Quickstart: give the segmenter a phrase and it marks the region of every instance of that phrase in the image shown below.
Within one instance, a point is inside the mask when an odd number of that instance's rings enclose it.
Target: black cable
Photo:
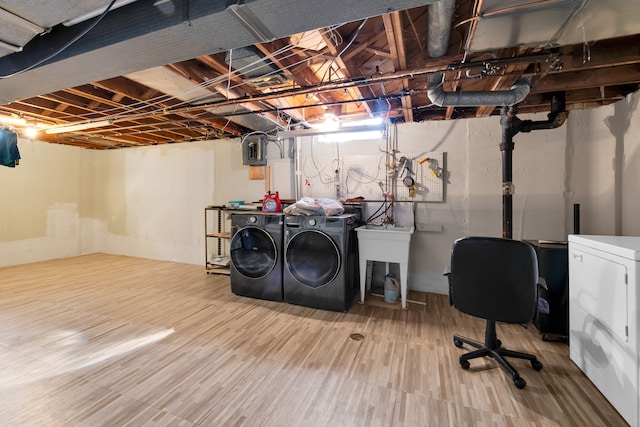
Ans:
[[[117,0],[111,0],[111,1],[107,8],[103,11],[101,15],[96,18],[89,26],[78,35],[71,40],[59,49],[48,56],[27,67],[23,69],[10,74],[0,76],[0,79],[4,79],[15,76],[22,73],[30,70],[53,58],[65,50],[85,35],[98,24],[111,9],[114,4]]]
[[[392,205],[392,203],[389,203],[385,210],[374,217],[370,217],[367,221],[367,223],[369,223],[374,220],[375,220],[388,212]]]
[[[390,205],[388,205],[386,209],[382,212],[379,214],[378,214],[383,207],[385,207],[386,202],[385,202],[380,205],[380,206],[374,213],[370,215],[368,219],[367,218],[366,223],[369,223],[374,220],[378,218],[382,215],[386,213],[389,208]]]

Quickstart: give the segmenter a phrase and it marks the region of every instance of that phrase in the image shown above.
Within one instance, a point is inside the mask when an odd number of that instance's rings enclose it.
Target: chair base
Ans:
[[[459,348],[466,344],[477,349],[468,353],[461,355],[459,361],[462,368],[467,369],[470,367],[469,360],[476,358],[487,356],[493,358],[511,377],[517,388],[521,389],[526,386],[526,382],[504,357],[511,357],[520,359],[529,360],[533,369],[537,371],[543,368],[542,363],[538,360],[536,356],[526,353],[509,350],[502,347],[502,343],[497,338],[495,326],[495,321],[487,320],[487,325],[485,333],[485,344],[456,335],[454,335],[454,344]]]

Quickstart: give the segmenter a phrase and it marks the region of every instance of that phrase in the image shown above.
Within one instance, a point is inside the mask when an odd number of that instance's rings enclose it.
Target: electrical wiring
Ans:
[[[334,182],[334,173],[329,174],[325,170],[331,165],[327,165],[321,169],[319,167],[316,162],[315,158],[312,156],[308,156],[310,157],[305,157],[302,168],[303,173],[305,177],[309,179],[313,179],[317,178],[322,185],[328,186]],[[317,174],[313,175],[308,174],[305,167],[309,159],[312,165]]]
[[[227,91],[226,89],[227,97],[230,92],[231,80],[232,65],[231,67],[232,61],[233,49],[229,49],[229,61],[227,85]],[[229,116],[225,124],[221,130],[224,132],[231,121],[231,116]],[[238,106],[236,103],[233,113],[237,111]]]
[[[149,112],[161,112],[165,109],[160,104],[172,100],[179,100],[180,102],[172,106],[174,108],[191,105],[209,96],[210,95],[193,98],[189,98],[188,95],[204,88],[209,88],[238,77],[243,73],[249,73],[263,66],[265,60],[269,60],[278,56],[278,55],[285,54],[281,59],[287,59],[298,54],[294,50],[295,46],[290,43],[285,46],[275,51],[266,57],[248,64],[243,67],[205,81],[194,86],[193,88],[178,94],[170,95],[165,94],[143,101],[136,102],[128,105],[127,108],[117,107],[100,111],[104,114],[109,114],[111,119],[117,119],[119,115],[129,114],[155,107],[160,106],[154,110],[152,108]],[[318,52],[315,56],[304,58],[288,66],[289,69],[309,60],[324,55]],[[257,79],[251,79],[239,84],[227,86],[228,90],[234,89]],[[281,72],[281,70],[277,70],[260,77],[260,78]],[[91,113],[80,115],[78,117],[85,118],[90,117]],[[311,49],[303,48],[302,52],[306,51]]]
[[[302,171],[305,177],[309,179],[313,179],[317,178],[321,184],[327,186],[331,185],[335,183],[335,171],[341,167],[339,166],[344,166],[344,163],[339,158],[334,158],[331,163],[326,165],[321,169],[318,165],[315,157],[313,153],[313,142],[309,144],[310,150],[310,155],[305,157],[302,167]],[[309,158],[311,163],[317,174],[313,175],[308,174],[305,167]],[[327,174],[326,169],[331,167],[331,172]]]
[[[387,203],[381,203],[380,208],[366,220],[367,224],[377,219],[386,214],[393,205],[393,203],[385,204]],[[377,213],[384,207],[385,207],[384,211]]]
[[[328,71],[331,70],[336,60],[341,57],[344,52],[354,43],[360,32],[368,20],[366,17],[358,27],[349,41],[345,47],[333,58],[321,80],[321,83],[324,82]]]
[[[313,49],[297,47],[290,43],[263,58],[236,70],[232,69],[231,61],[229,61],[229,69],[226,74],[203,82],[180,94],[163,95],[143,101],[133,103],[126,106],[121,106],[99,111],[107,118],[114,120],[126,120],[127,116],[139,112],[146,114],[163,114],[166,110],[166,105],[161,105],[170,100],[181,100],[171,106],[172,108],[189,107],[195,102],[209,97],[210,95],[187,99],[189,94],[197,90],[225,83],[228,98],[233,99],[228,94],[234,89],[255,80],[245,80],[234,85],[231,78],[263,66],[265,60],[277,57],[280,59],[293,57],[301,52],[308,51]],[[321,57],[323,53],[314,51],[313,55],[298,60],[284,68],[275,70],[259,78],[280,73],[316,57]],[[335,26],[325,30],[329,38],[337,43],[343,43],[340,33],[335,30],[339,26]],[[359,34],[366,21],[364,19],[347,45],[341,50],[340,55],[351,45]],[[74,118],[78,119],[95,117],[95,112],[81,115],[74,115]],[[233,114],[228,115],[226,125],[230,123]],[[215,111],[216,106],[212,106],[210,113]],[[240,108],[237,103],[234,108]],[[280,114],[277,108],[273,110]],[[292,118],[289,116],[289,124]]]
[[[62,47],[43,58],[37,61],[31,65],[25,68],[15,72],[5,75],[0,75],[0,79],[4,79],[12,77],[20,74],[30,70],[34,68],[55,57],[68,48],[89,32],[91,30],[102,20],[111,9],[116,1],[117,0],[112,0],[104,11],[94,20],[79,34],[63,45]]]
[[[378,163],[377,172],[376,176],[372,176],[366,173],[360,169],[355,167],[350,167],[347,171],[345,182],[345,187],[347,191],[347,194],[352,194],[351,187],[349,183],[351,180],[359,185],[366,185],[377,182],[380,182],[380,174],[383,169],[382,165],[384,157],[385,156],[381,156]],[[365,178],[365,179],[360,180],[356,178],[357,176]]]

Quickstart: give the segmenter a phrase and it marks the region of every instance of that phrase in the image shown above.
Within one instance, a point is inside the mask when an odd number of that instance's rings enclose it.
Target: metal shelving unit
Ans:
[[[227,208],[223,206],[207,206],[204,211],[205,243],[205,265],[207,274],[229,274],[229,261],[228,251],[229,247],[230,231],[226,231],[226,218],[224,218],[224,210]]]

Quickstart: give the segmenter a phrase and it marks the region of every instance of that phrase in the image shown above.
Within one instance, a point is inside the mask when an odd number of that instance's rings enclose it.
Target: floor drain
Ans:
[[[361,341],[364,339],[364,335],[359,333],[354,333],[350,335],[350,339],[356,341]]]

